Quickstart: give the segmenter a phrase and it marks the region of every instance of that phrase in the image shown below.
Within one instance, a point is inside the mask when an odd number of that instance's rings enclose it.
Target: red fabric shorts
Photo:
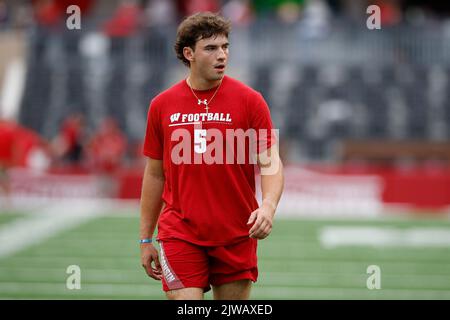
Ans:
[[[192,287],[203,288],[205,292],[210,290],[210,285],[216,286],[239,280],[247,279],[256,282],[258,276],[257,261],[257,239],[249,238],[234,244],[224,246],[210,247],[200,246],[181,240],[176,239],[160,240],[160,261],[163,272],[163,277],[162,282],[164,291],[174,290],[184,288]]]

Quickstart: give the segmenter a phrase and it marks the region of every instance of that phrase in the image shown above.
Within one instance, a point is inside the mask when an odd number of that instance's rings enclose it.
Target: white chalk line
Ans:
[[[39,210],[36,214],[28,215],[4,224],[0,228],[0,258],[8,256],[48,239],[64,230],[69,229],[100,216],[105,209],[99,202],[91,201],[64,201]]]
[[[325,248],[333,248],[347,246],[391,247],[427,248],[450,248],[450,228],[428,227],[417,227],[404,229],[389,227],[350,226],[328,226],[322,228],[319,233],[320,244]]]

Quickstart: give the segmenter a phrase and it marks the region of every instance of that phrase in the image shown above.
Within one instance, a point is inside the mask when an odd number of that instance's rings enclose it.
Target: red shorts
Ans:
[[[249,238],[234,244],[225,246],[211,247],[200,246],[181,240],[176,239],[160,240],[160,261],[163,272],[163,277],[162,282],[164,291],[174,290],[184,288],[192,287],[203,288],[205,292],[210,290],[210,285],[216,286],[227,283],[239,280],[246,279],[256,282],[258,276],[257,261],[257,239]]]

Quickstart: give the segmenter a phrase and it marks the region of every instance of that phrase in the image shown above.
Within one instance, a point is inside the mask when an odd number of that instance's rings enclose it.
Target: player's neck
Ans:
[[[211,81],[210,81],[201,77],[197,76],[191,72],[188,77],[187,80],[188,84],[192,89],[197,90],[207,90],[216,87],[220,84],[221,80],[222,79]]]

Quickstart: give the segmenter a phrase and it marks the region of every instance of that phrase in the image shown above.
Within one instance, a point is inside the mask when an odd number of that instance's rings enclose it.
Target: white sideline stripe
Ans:
[[[93,201],[71,201],[67,202],[61,202],[57,205],[53,205],[43,209],[37,214],[18,219],[5,224],[0,229],[0,257],[5,257],[51,237],[64,230],[71,228],[99,216],[103,208],[100,204]]]
[[[349,284],[354,283],[359,283],[361,278],[367,279],[366,273],[318,273],[296,272],[261,272],[259,281],[263,286],[268,285],[274,286],[287,285],[307,286],[310,285],[329,285],[331,282],[336,284],[341,283]],[[143,277],[126,269],[104,269],[82,268],[82,280],[90,282],[94,281],[120,285],[129,284],[142,284]],[[21,281],[14,281],[17,283],[27,282],[36,279],[44,279],[47,281],[60,281],[66,277],[64,273],[65,268],[52,268],[12,267],[8,268],[0,267],[0,274],[5,276],[0,276],[0,288],[4,282],[10,282],[11,280],[4,277],[12,272],[16,278],[20,277]],[[393,287],[394,283],[407,286],[411,283],[415,284],[414,290],[423,290],[417,286],[422,286],[426,289],[432,289],[429,287],[449,288],[450,284],[450,279],[449,275],[424,274],[392,274],[390,271],[389,275],[383,275],[383,279],[389,282]]]
[[[411,247],[415,248],[424,247],[439,247],[443,248],[450,247],[450,228],[417,228],[401,229],[389,227],[369,227],[347,226],[329,226],[321,229],[319,237],[322,246],[326,248],[333,248],[341,246],[361,246],[384,247]]]
[[[261,287],[256,286],[252,289],[254,296],[266,297],[271,299],[287,297],[291,299],[306,298],[306,299],[317,296],[334,296],[338,297],[350,294],[363,298],[378,296],[385,298],[404,299],[404,298],[443,299],[450,299],[450,291],[446,290],[420,289],[395,289],[369,290],[364,287],[358,288],[315,287],[301,286],[297,287],[275,286],[271,286]],[[108,296],[138,296],[159,295],[163,298],[165,298],[160,285],[140,284],[125,285],[123,284],[81,284],[81,290],[69,290],[65,287],[65,283],[34,282],[20,283],[5,282],[0,284],[0,294],[8,295],[19,294],[25,296],[25,295],[46,294],[56,295],[61,297],[73,296],[73,297],[85,295]]]
[[[258,297],[258,299],[306,299],[304,300],[314,299],[393,299],[397,300],[402,299],[431,299],[435,300],[450,299],[450,291],[446,290],[406,289],[392,289],[370,290],[364,287],[360,289],[358,288],[337,288],[323,287],[319,288],[315,287],[297,287],[297,288],[277,286],[271,286],[261,287],[254,286],[252,295]]]
[[[62,295],[60,294],[74,295],[74,296],[82,294],[101,295],[109,296],[114,295],[126,295],[145,296],[158,294],[164,296],[160,283],[150,284],[150,279],[148,284],[99,284],[85,283],[81,282],[81,290],[70,290],[66,288],[66,282],[64,281],[58,283],[50,282],[0,282],[0,294],[28,294],[33,293]]]

